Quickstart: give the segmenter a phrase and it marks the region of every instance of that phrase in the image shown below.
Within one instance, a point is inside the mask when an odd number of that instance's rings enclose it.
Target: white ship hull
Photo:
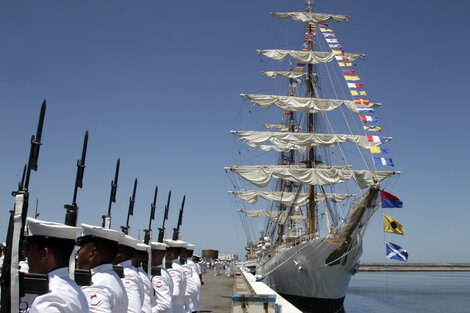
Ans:
[[[362,238],[369,220],[378,207],[378,187],[372,187],[363,197],[361,204],[351,210],[343,226],[342,231],[333,238],[326,238],[310,239],[306,238],[302,241],[301,237],[294,239],[289,239],[271,252],[271,257],[267,251],[260,260],[257,270],[257,274],[266,276],[265,283],[277,292],[290,300],[301,309],[310,308],[304,312],[342,312],[344,299],[351,277],[357,270],[360,257],[362,253]]]
[[[327,238],[322,238],[302,243],[296,246],[289,248],[285,248],[272,257],[265,263],[257,268],[257,274],[267,275],[265,282],[279,293],[307,297],[335,299],[344,297],[351,277],[356,270],[359,258],[362,253],[362,246],[357,246],[352,248],[347,255],[344,263],[344,257],[339,264],[333,265],[327,265],[326,260],[330,253],[337,249],[339,245],[330,243]]]

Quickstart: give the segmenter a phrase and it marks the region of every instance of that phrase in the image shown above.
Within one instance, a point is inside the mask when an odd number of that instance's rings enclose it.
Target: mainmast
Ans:
[[[316,235],[317,229],[316,213],[317,209],[315,203],[315,185],[309,185],[309,197],[308,212],[309,234],[311,237]],[[308,97],[314,98],[313,77],[312,73],[313,71],[313,65],[310,63],[308,63],[307,87]],[[313,43],[312,24],[307,24],[308,44],[308,50],[313,52],[314,48]],[[310,146],[309,149],[307,167],[315,167],[315,152],[313,146]],[[314,114],[309,112],[308,117],[308,133],[314,133]],[[306,0],[307,10],[308,13],[312,13],[311,0]]]

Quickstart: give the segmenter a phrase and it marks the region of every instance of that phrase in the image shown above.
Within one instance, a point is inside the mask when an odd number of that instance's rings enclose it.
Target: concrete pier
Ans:
[[[232,296],[234,293],[234,287],[235,277],[228,277],[224,274],[218,276],[214,276],[214,272],[212,269],[208,269],[206,273],[202,275],[204,284],[201,289],[201,312],[228,313],[230,313],[232,309]]]

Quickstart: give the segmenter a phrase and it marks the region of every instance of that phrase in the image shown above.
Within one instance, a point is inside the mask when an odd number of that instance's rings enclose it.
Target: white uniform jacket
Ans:
[[[156,304],[151,311],[154,313],[168,313],[172,312],[172,302],[173,286],[173,281],[168,271],[161,265],[157,266],[161,269],[161,275],[153,276],[152,279],[152,284],[155,291],[155,298]]]
[[[124,268],[124,278],[121,279],[126,290],[128,299],[128,312],[137,313],[141,313],[143,305],[144,299],[144,285],[141,277],[136,268],[132,264],[131,260],[127,260],[119,264]]]
[[[173,281],[174,289],[173,287],[172,302],[173,313],[184,313],[184,307],[185,293],[187,282],[186,276],[182,267],[179,261],[176,259],[172,261],[172,269],[167,269]]]
[[[155,299],[154,292],[151,281],[148,275],[141,266],[137,270],[142,280],[144,288],[144,300],[142,308],[142,312],[145,313],[150,313],[152,312],[152,308],[155,304]]]
[[[62,312],[66,313],[77,312],[89,312],[87,300],[84,294],[75,282],[76,281],[71,280],[69,276],[68,268],[64,267],[55,270],[48,273],[49,279],[49,291],[48,293],[35,298],[32,304],[30,312],[40,313],[45,312]]]
[[[83,286],[82,290],[86,297],[89,305],[89,312],[100,312],[127,313],[128,305],[128,300],[126,291],[120,278],[114,271],[111,264],[103,264],[91,269],[92,279],[92,286]]]
[[[185,293],[185,312],[190,313],[192,312],[193,307],[191,299],[196,295],[197,295],[199,278],[197,278],[197,281],[194,279],[192,270],[188,263],[186,263],[182,265],[187,281],[187,283]]]
[[[199,265],[192,260],[192,258],[188,258],[187,260],[187,264],[188,264],[192,271],[193,277],[192,276],[193,281],[195,281],[197,289],[197,291],[191,298],[190,307],[190,311],[192,312],[199,311],[200,309],[200,301],[201,281],[199,276],[201,272]]]

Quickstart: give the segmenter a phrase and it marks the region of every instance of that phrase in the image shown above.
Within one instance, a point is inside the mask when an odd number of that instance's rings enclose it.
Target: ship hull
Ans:
[[[281,295],[305,312],[341,312],[345,295],[351,278],[357,268],[358,261],[362,253],[362,247],[356,240],[349,245],[349,251],[339,254],[345,256],[339,259],[331,258],[332,253],[339,248],[340,244],[324,238],[304,242],[289,248],[279,248],[278,252],[257,268],[257,274],[266,275],[264,282]]]
[[[340,313],[345,313],[343,303],[345,298],[333,299],[313,298],[282,294],[280,295],[291,303],[295,305],[298,309],[305,313],[321,313],[325,312]]]

